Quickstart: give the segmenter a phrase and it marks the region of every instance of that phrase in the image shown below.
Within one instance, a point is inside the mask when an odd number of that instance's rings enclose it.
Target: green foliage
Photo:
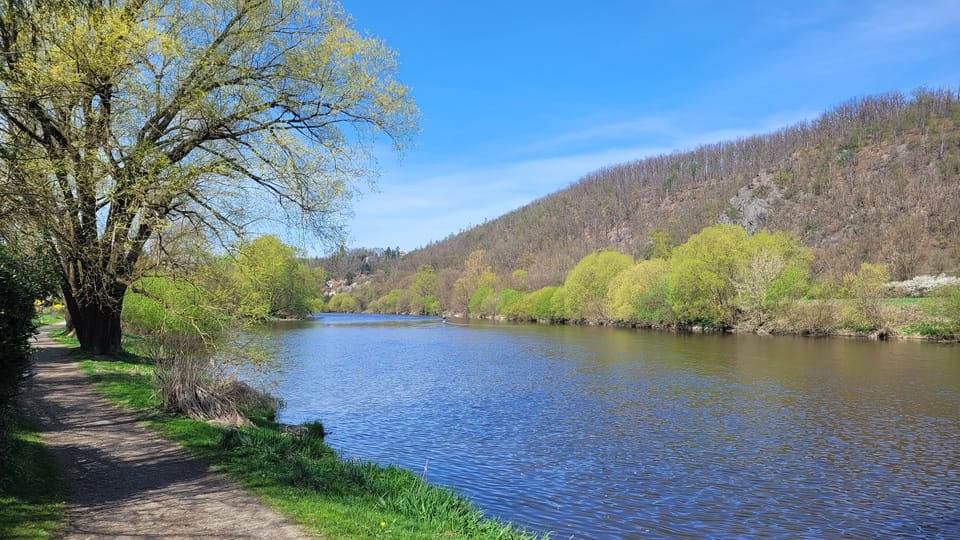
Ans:
[[[395,289],[372,303],[370,307],[373,311],[384,313],[404,313],[414,315],[440,315],[442,311],[442,305],[437,295],[438,289],[438,278],[431,265],[422,265],[413,277],[410,286],[404,289]]]
[[[529,271],[522,269],[515,269],[510,276],[510,287],[520,291],[529,291]]]
[[[123,321],[143,332],[158,333],[196,333],[202,335],[212,335],[223,329],[229,322],[231,317],[227,311],[231,306],[217,303],[212,292],[191,282],[163,276],[152,276],[142,278],[132,285],[125,296],[123,308]]]
[[[662,230],[656,230],[651,236],[652,251],[651,252],[650,258],[668,259],[670,256],[674,245],[669,233]]]
[[[128,407],[137,408],[158,407],[162,405],[162,401],[154,386],[155,378],[154,366],[139,363],[116,360],[103,361],[86,359],[80,362],[80,368],[88,376],[99,392],[107,397],[112,403]]]
[[[6,245],[0,243],[0,471],[10,466],[11,447],[15,442],[11,437],[18,393],[27,367],[30,350],[30,339],[35,333],[33,320],[36,313],[34,303],[37,288],[32,285],[28,264],[24,264],[24,259],[11,253]],[[0,489],[4,481],[0,476]]]
[[[309,301],[319,295],[322,281],[302,263],[298,260],[296,250],[282,242],[276,236],[268,235],[259,237],[248,244],[241,246],[235,261],[228,265],[232,286],[229,292],[237,309],[251,319],[262,320],[272,317],[303,317],[311,313]]]
[[[438,290],[438,279],[436,273],[432,265],[421,265],[414,276],[413,283],[409,288],[424,297],[437,294]]]
[[[404,313],[414,315],[440,315],[443,310],[441,302],[437,295],[439,290],[438,278],[432,266],[428,265],[421,265],[411,281],[410,286],[404,289],[395,289],[370,304],[370,310],[382,313]]]
[[[371,307],[374,311],[381,313],[399,313],[398,307],[398,301],[405,291],[401,289],[393,289],[386,295],[376,300]]]
[[[5,370],[23,361],[29,352],[29,338],[34,334],[33,319],[36,311],[34,305],[36,290],[28,266],[8,250],[5,245],[0,244],[0,369]],[[5,375],[4,380],[10,380]]]
[[[236,258],[222,257],[210,264],[197,265],[191,272],[159,274],[140,278],[128,290],[123,303],[123,321],[141,331],[178,334],[191,333],[203,336],[212,336],[231,326],[263,321],[274,317],[302,317],[323,307],[319,292],[324,274],[309,269],[297,259],[295,250],[272,236],[262,236],[240,248]]]
[[[353,313],[358,311],[359,307],[357,300],[347,293],[337,293],[327,301],[327,310],[336,313]]]
[[[469,254],[464,263],[464,269],[460,276],[453,285],[451,293],[451,309],[458,312],[468,313],[470,299],[479,286],[479,276],[488,266],[483,261],[485,250],[475,250]]]
[[[557,318],[554,310],[553,297],[556,292],[559,288],[555,286],[550,286],[532,292],[522,296],[519,301],[510,305],[504,314],[510,317],[520,320],[545,321],[549,321]]]
[[[515,316],[517,312],[524,294],[514,289],[504,289],[499,292],[495,309],[497,313],[508,317]]]
[[[886,292],[886,284],[889,280],[889,276],[884,266],[870,263],[862,263],[856,273],[849,273],[843,276],[843,291],[847,297],[855,299],[855,310],[852,321],[848,326],[858,330],[873,330],[881,327],[884,323],[880,307],[882,298]]]
[[[424,298],[423,310],[422,314],[427,315],[438,316],[442,314],[442,304],[439,298],[434,295],[429,295]]]
[[[310,313],[322,313],[328,311],[327,304],[322,296],[317,296],[319,297],[309,299],[307,302],[307,306],[309,307]]]
[[[397,300],[397,312],[418,315],[422,314],[425,306],[425,298],[417,291],[411,289],[407,289],[403,291],[403,293]]]
[[[603,302],[607,295],[607,288],[613,278],[622,271],[633,265],[632,257],[613,251],[601,251],[587,255],[568,273],[564,283],[562,296],[563,302],[562,310],[557,314],[564,318],[574,320],[588,320],[595,321],[603,318]]]
[[[468,308],[470,316],[491,316],[495,314],[496,300],[492,287],[480,287],[474,292],[469,301]]]
[[[799,238],[794,235],[782,232],[770,233],[763,229],[749,238],[746,244],[745,260],[735,273],[734,283],[738,296],[738,306],[756,327],[765,324],[770,315],[776,312],[787,303],[797,300],[805,294],[809,285],[810,275],[810,266],[813,260],[812,252],[801,244]]]
[[[917,322],[906,327],[902,330],[907,334],[914,334],[929,338],[940,339],[955,339],[958,333],[957,328],[954,324],[939,322]]]
[[[657,325],[668,323],[673,320],[669,289],[666,278],[669,268],[668,260],[659,258],[641,261],[620,273],[611,280],[604,305],[605,314],[612,320],[634,324]]]
[[[671,293],[672,308],[679,321],[719,327],[731,326],[735,322],[736,314],[734,279],[746,259],[748,236],[744,228],[734,225],[716,225],[704,229],[673,250],[667,280]]]

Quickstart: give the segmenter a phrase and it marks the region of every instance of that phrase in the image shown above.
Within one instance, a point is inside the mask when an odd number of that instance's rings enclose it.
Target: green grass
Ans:
[[[75,335],[68,335],[65,331],[65,329],[61,329],[50,332],[48,335],[55,342],[68,347],[79,347],[79,342]]]
[[[66,485],[58,475],[55,463],[33,428],[22,421],[15,426],[12,434],[13,438],[7,458],[0,473],[0,538],[56,538],[61,531],[66,507],[67,491]]]
[[[151,366],[126,362],[85,360],[80,365],[102,393],[115,403],[138,408],[149,425],[224,472],[267,502],[318,535],[334,538],[534,538],[531,534],[516,530],[511,525],[485,518],[468,499],[450,490],[428,484],[419,477],[404,469],[342,459],[315,434],[285,434],[270,428],[225,429],[164,412],[159,407],[160,401],[153,391]]]
[[[929,338],[945,340],[956,339],[960,331],[957,326],[941,321],[929,321],[925,322],[920,322],[907,326],[902,330],[907,334],[918,335]]]
[[[54,313],[42,312],[37,314],[33,321],[36,326],[39,327],[50,325],[60,322],[64,320],[62,313]]]
[[[159,397],[155,391],[153,385],[154,371],[152,366],[144,364],[117,360],[112,361],[94,360],[82,360],[80,364],[81,369],[92,379],[98,390],[114,403],[122,406],[139,409],[156,408],[161,405]]]

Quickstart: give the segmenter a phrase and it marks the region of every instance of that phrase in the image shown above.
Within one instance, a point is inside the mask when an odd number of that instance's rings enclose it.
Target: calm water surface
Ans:
[[[271,335],[283,348],[284,363],[271,390],[287,401],[280,419],[293,423],[320,419],[331,433],[327,441],[345,456],[400,465],[466,494],[488,514],[561,538],[799,538],[960,538],[960,347],[924,343],[731,336],[689,336],[615,329],[453,322],[424,318],[366,315],[324,315],[316,320],[275,326]]]

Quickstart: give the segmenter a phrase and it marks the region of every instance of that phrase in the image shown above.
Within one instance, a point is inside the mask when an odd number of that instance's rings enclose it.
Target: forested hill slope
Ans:
[[[502,277],[518,269],[526,270],[528,285],[531,289],[562,282],[564,276],[586,253],[608,247],[638,257],[650,256],[655,238],[677,245],[702,228],[718,222],[739,223],[749,230],[792,231],[818,253],[816,272],[835,275],[852,270],[863,261],[886,263],[893,277],[904,278],[920,272],[954,270],[960,263],[960,94],[953,90],[923,90],[908,96],[896,93],[856,99],[830,110],[817,119],[768,134],[700,147],[692,151],[659,156],[604,168],[562,190],[501,217],[408,254],[386,280],[397,284],[421,265],[431,264],[441,277],[461,270],[471,251],[485,249],[484,262]]]

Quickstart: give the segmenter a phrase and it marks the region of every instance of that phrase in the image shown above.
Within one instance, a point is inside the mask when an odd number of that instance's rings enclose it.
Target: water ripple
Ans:
[[[445,324],[435,319],[332,315],[304,325],[278,328],[274,336],[290,351],[275,388],[288,404],[281,418],[292,423],[320,418],[332,433],[328,441],[344,455],[407,467],[434,482],[462,490],[488,513],[563,538],[960,538],[960,349],[927,344],[757,338],[753,336],[679,336],[605,329],[500,325]]]

